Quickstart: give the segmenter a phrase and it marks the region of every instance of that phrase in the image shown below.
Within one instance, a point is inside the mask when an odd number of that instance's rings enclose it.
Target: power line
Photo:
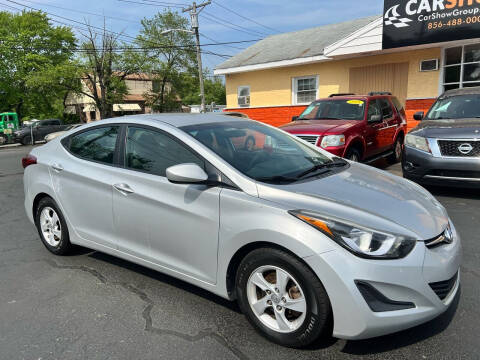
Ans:
[[[91,12],[75,9],[62,7],[45,3],[29,0],[21,0],[30,3],[47,6],[48,7],[55,8],[67,11],[89,15],[106,18],[114,20],[121,21],[138,24],[138,21],[132,20],[116,17],[109,16]]]
[[[203,18],[221,25],[228,28],[247,34],[251,36],[265,36],[266,34],[261,33],[251,30],[253,31],[249,30],[248,29],[238,25],[231,23],[230,23],[215,16],[205,12],[206,13],[199,15]]]
[[[126,3],[131,3],[136,4],[153,6],[158,7],[160,6],[165,7],[173,7],[182,9],[184,7],[180,5],[164,5],[152,3],[135,1],[131,0],[118,0],[118,1]]]
[[[161,6],[165,6],[166,7],[170,6],[177,7],[182,7],[189,6],[189,4],[185,3],[175,3],[163,1],[153,0],[142,0],[143,2],[147,2],[157,4]]]
[[[262,27],[272,31],[276,33],[280,33],[281,31],[275,29],[260,23],[261,22],[256,21],[241,14],[219,3],[218,1],[212,0],[213,3],[218,6],[246,20],[256,24]]]
[[[206,35],[202,33],[200,33],[201,36],[209,40],[214,42],[217,45],[224,45],[222,46],[227,47],[240,50],[244,50],[246,48],[242,48],[240,47],[234,46],[227,44],[221,44],[221,43]],[[244,41],[247,42],[251,42],[249,41]],[[255,42],[257,41],[259,40],[255,40]],[[206,45],[201,45],[204,46]]]

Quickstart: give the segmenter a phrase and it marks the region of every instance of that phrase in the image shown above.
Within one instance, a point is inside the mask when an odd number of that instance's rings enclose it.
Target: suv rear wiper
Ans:
[[[332,167],[342,167],[348,164],[345,160],[344,160],[340,158],[336,157],[330,162],[315,165],[311,168],[297,175],[297,179],[301,179],[308,175],[316,172],[320,170],[325,169],[325,171],[321,173],[315,175],[320,175],[324,173],[329,172]]]

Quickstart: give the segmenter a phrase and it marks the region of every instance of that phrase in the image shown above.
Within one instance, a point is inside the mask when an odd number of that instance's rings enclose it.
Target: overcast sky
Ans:
[[[277,32],[287,32],[374,15],[383,13],[383,0],[238,0],[214,0],[200,16],[200,32],[210,38],[218,42],[226,42],[259,39]],[[14,11],[6,5],[22,9],[22,5],[28,6],[70,19],[83,22],[87,20],[93,25],[101,26],[103,22],[102,14],[106,16],[107,29],[118,32],[122,31],[131,36],[136,36],[140,28],[140,20],[164,9],[167,3],[172,5],[171,9],[181,11],[181,6],[187,4],[188,0],[130,0],[137,2],[150,1],[152,5],[146,5],[115,0],[11,0],[0,0],[0,9]],[[222,55],[234,55],[249,44],[234,44],[235,48],[224,45],[209,47],[209,50]],[[209,55],[204,57],[205,66],[211,68],[225,60],[221,57]],[[210,39],[204,37],[200,40],[204,43],[213,43]],[[68,20],[52,16],[51,18],[68,23]],[[231,9],[239,15],[233,13],[225,8]],[[256,21],[250,21],[244,18]]]

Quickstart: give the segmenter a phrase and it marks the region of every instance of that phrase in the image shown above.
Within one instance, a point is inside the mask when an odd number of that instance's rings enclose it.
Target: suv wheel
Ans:
[[[393,151],[393,152],[388,158],[387,160],[391,163],[393,164],[397,163],[401,160],[403,152],[403,138],[400,136],[398,136],[394,144]]]
[[[24,136],[21,140],[21,144],[25,146],[26,145],[31,145],[32,143],[32,137],[29,135]]]
[[[68,229],[66,223],[62,214],[54,200],[48,197],[44,197],[40,202],[35,213],[35,223],[42,242],[49,251],[56,255],[65,255],[71,250],[72,246],[70,242]]]
[[[253,251],[244,258],[239,267],[236,279],[236,291],[240,307],[249,320],[258,331],[272,341],[285,346],[297,348],[307,346],[321,337],[331,337],[332,312],[328,296],[316,275],[303,263],[292,255],[280,250],[268,248],[263,248]]]
[[[347,150],[345,157],[348,160],[355,162],[360,162],[361,158],[360,152],[356,149],[354,148],[350,148],[352,149]]]

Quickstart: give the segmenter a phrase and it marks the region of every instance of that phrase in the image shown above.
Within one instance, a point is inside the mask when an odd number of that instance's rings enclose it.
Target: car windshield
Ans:
[[[318,150],[312,148],[293,137],[281,131],[253,121],[233,121],[228,122],[194,125],[183,127],[181,129],[209,148],[243,174],[255,180],[275,184],[290,183],[329,172],[335,167],[341,168],[349,163],[337,158],[332,159]]]
[[[425,118],[427,120],[455,119],[476,118],[480,118],[480,95],[459,95],[437,100],[437,101],[432,107]]]
[[[327,100],[321,100],[313,103],[299,116],[298,120],[322,120],[326,119],[333,120],[363,120],[365,113],[365,101],[357,99],[331,99]]]

